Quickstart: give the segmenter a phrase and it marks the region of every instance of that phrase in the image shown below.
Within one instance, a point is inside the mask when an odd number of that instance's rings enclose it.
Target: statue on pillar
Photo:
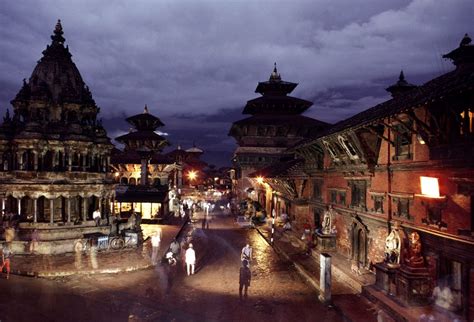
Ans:
[[[325,236],[326,235],[332,234],[333,230],[333,223],[334,217],[332,205],[328,205],[330,206],[327,206],[325,213],[324,211],[322,226],[322,232]]]
[[[400,234],[398,228],[398,223],[395,223],[390,233],[387,237],[385,241],[385,246],[384,255],[385,261],[389,267],[398,267],[400,264],[401,245],[401,241]]]
[[[412,232],[409,236],[409,244],[408,249],[406,253],[404,261],[405,265],[411,268],[424,268],[424,259],[421,253],[422,247],[419,234],[416,232]]]

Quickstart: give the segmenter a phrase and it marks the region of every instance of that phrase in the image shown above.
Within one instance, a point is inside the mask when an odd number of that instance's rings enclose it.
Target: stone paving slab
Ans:
[[[319,292],[320,291],[319,284],[320,272],[319,263],[315,258],[314,253],[311,255],[306,255],[305,244],[292,232],[287,232],[283,233],[279,229],[274,237],[273,247],[277,253],[287,260],[293,262],[295,268],[308,283]],[[357,321],[366,322],[377,321],[376,311],[372,303],[358,294],[356,290],[344,281],[340,282],[337,278],[334,278],[332,288],[332,301],[330,305],[335,307],[348,321]],[[270,231],[267,226],[261,226],[256,229],[269,243],[271,235]],[[332,271],[334,272],[335,265],[332,265]]]
[[[11,259],[11,274],[39,277],[49,277],[68,276],[78,274],[99,274],[125,272],[145,269],[151,267],[151,244],[150,239],[147,239],[148,231],[151,232],[158,227],[162,228],[162,240],[158,256],[162,257],[172,241],[176,236],[185,222],[181,221],[172,225],[144,225],[145,235],[144,234],[145,241],[142,247],[112,251],[100,251],[95,254],[87,253],[80,253],[76,254],[72,253],[57,255],[14,255]],[[93,265],[96,261],[97,265]]]

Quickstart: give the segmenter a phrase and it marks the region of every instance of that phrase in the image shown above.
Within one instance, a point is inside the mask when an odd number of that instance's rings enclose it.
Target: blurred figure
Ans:
[[[162,235],[162,231],[161,228],[158,228],[155,232],[155,234],[151,237],[152,251],[152,257],[151,262],[152,260],[152,265],[157,265],[158,261],[158,253],[160,245]]]
[[[167,276],[167,282],[166,293],[168,294],[170,291],[172,287],[174,279],[176,276],[177,264],[177,260],[173,257],[173,253],[169,251],[166,255],[167,263],[167,270],[166,268]]]
[[[39,236],[37,229],[34,229],[31,236],[31,240],[29,250],[31,254],[37,253],[36,252],[38,245],[38,238],[39,240],[38,234]]]
[[[97,251],[97,246],[95,242],[92,242],[92,244],[90,248],[90,262],[93,269],[97,269],[98,268]]]
[[[248,261],[244,259],[242,262],[243,266],[241,268],[240,266],[239,279],[239,297],[241,301],[242,299],[242,290],[244,290],[244,295],[245,299],[247,298],[248,294],[248,287],[250,286],[251,276],[251,272],[248,266]]]
[[[242,264],[244,260],[247,261],[247,265],[250,265],[250,263],[252,259],[252,247],[247,242],[246,246],[243,247],[241,253],[241,258]]]
[[[177,257],[180,251],[180,245],[176,238],[174,238],[169,248],[175,258]]]
[[[10,260],[12,256],[12,253],[10,248],[8,244],[6,243],[3,244],[2,253],[2,264],[0,270],[0,272],[4,273],[3,272],[3,268],[5,268],[7,274],[6,279],[9,279],[10,269]]]
[[[188,276],[194,274],[196,258],[195,251],[193,248],[193,244],[191,243],[190,243],[187,250],[186,251],[185,255],[185,259],[187,270],[187,274]]]

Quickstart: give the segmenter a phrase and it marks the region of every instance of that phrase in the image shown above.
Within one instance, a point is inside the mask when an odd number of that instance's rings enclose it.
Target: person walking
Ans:
[[[156,266],[158,262],[158,253],[162,235],[162,231],[161,228],[158,228],[155,232],[155,234],[151,237],[152,251],[152,259],[151,257],[152,265]]]
[[[186,251],[185,255],[185,259],[187,270],[187,274],[188,276],[194,274],[196,258],[195,251],[193,248],[193,244],[191,243],[190,243],[187,250]]]
[[[176,276],[177,264],[177,260],[173,257],[173,253],[169,251],[166,255],[166,257],[168,264],[166,268],[167,278],[167,280],[166,293],[169,294],[171,290],[174,280]]]
[[[6,272],[7,274],[6,279],[9,279],[10,269],[10,258],[12,257],[12,253],[7,243],[4,243],[2,251],[2,264],[0,270],[1,273],[3,273],[3,269],[6,268]]]
[[[241,253],[241,261],[244,262],[242,261],[246,260],[249,266],[252,258],[252,247],[247,242],[246,246],[243,247]]]
[[[170,245],[170,250],[175,258],[179,255],[180,249],[180,245],[176,238],[175,237]]]
[[[248,266],[248,261],[244,259],[242,262],[243,266],[241,268],[240,266],[239,279],[239,297],[241,301],[242,299],[242,291],[244,291],[244,295],[245,299],[247,298],[248,294],[248,287],[250,286],[251,276],[251,272]]]

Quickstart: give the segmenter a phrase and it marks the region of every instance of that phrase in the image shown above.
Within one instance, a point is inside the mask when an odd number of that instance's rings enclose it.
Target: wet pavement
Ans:
[[[219,215],[214,216],[209,229],[202,229],[200,223],[198,214],[195,224],[187,226],[187,233],[192,234],[192,242],[196,251],[197,259],[196,275],[186,277],[179,264],[178,274],[169,292],[167,292],[167,271],[163,265],[144,270],[115,274],[77,275],[47,279],[11,276],[10,280],[0,279],[0,321],[7,321],[224,321],[343,321],[342,315],[335,309],[322,305],[317,299],[318,294],[298,273],[291,262],[280,257],[259,234],[256,230],[240,228],[233,222],[233,218]],[[252,245],[254,254],[251,264],[252,278],[248,299],[240,302],[238,294],[238,284],[240,261],[240,251],[247,241]]]

